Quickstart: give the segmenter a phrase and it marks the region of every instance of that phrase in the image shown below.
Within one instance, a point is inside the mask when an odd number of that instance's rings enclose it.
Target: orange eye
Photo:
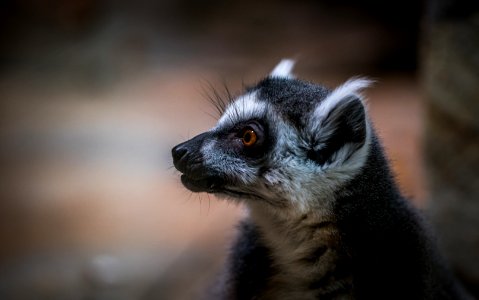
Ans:
[[[244,131],[242,139],[243,144],[248,147],[253,145],[255,144],[257,140],[257,136],[255,132],[253,130],[249,129]]]

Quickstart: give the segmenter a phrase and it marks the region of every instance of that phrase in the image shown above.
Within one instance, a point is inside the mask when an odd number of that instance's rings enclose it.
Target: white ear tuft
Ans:
[[[292,73],[291,72],[295,64],[295,61],[291,59],[282,59],[276,66],[270,74],[269,76],[272,77],[288,78],[292,78],[294,77]]]
[[[354,95],[359,96],[359,93],[364,89],[370,86],[373,82],[374,81],[364,78],[351,78],[343,84],[335,89],[328,98],[330,97],[343,98],[349,95]]]
[[[316,109],[315,114],[316,118],[321,118],[327,115],[336,105],[343,100],[350,98],[351,96],[355,96],[361,99],[360,94],[361,91],[371,85],[373,81],[368,79],[362,78],[352,78],[347,81],[343,84],[332,91],[320,105]]]

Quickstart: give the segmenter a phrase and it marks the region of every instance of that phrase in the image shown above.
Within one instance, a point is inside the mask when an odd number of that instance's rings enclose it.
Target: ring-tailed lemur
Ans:
[[[360,93],[370,82],[363,79],[352,79],[333,90],[294,78],[291,73],[294,61],[284,59],[270,75],[228,105],[214,128],[174,147],[172,153],[175,167],[182,173],[181,181],[190,191],[212,193],[243,201],[249,209],[249,215],[240,226],[239,236],[232,249],[226,269],[215,292],[216,299],[462,299],[467,297],[443,264],[420,216],[401,195],[396,186],[379,142],[369,119]]]

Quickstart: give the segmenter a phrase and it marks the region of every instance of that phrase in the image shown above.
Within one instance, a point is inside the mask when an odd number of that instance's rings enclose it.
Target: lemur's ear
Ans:
[[[294,60],[290,59],[282,59],[276,66],[270,74],[269,77],[291,78],[293,78],[292,69],[294,68],[295,62]]]
[[[366,143],[368,127],[366,116],[366,112],[360,91],[370,85],[371,81],[364,79],[351,79],[331,92],[326,98],[317,105],[313,113],[309,129],[312,137],[311,146],[308,153],[308,157],[313,160],[322,165],[327,164],[342,164],[351,158],[355,152],[361,148]]]

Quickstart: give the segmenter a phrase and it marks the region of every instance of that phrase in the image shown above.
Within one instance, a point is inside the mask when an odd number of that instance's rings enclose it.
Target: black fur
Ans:
[[[250,222],[244,221],[238,226],[239,236],[232,248],[227,264],[227,268],[213,288],[207,299],[235,299],[240,300],[253,299],[257,299],[265,289],[269,279],[276,271],[273,266],[269,249],[262,243],[258,229],[255,225]]]
[[[414,208],[400,194],[394,182],[377,138],[373,135],[369,157],[361,173],[339,192],[335,208],[335,213],[343,244],[352,255],[352,266],[354,282],[354,293],[357,299],[465,299],[466,296],[447,270],[442,259],[437,251],[430,233],[422,218]]]
[[[294,126],[300,129],[306,126],[305,112],[309,112],[313,110],[316,104],[326,97],[330,92],[328,89],[319,85],[295,79],[273,78],[268,77],[260,82],[254,89],[259,91],[259,98],[264,100],[274,105],[277,110],[285,120],[287,120]]]

